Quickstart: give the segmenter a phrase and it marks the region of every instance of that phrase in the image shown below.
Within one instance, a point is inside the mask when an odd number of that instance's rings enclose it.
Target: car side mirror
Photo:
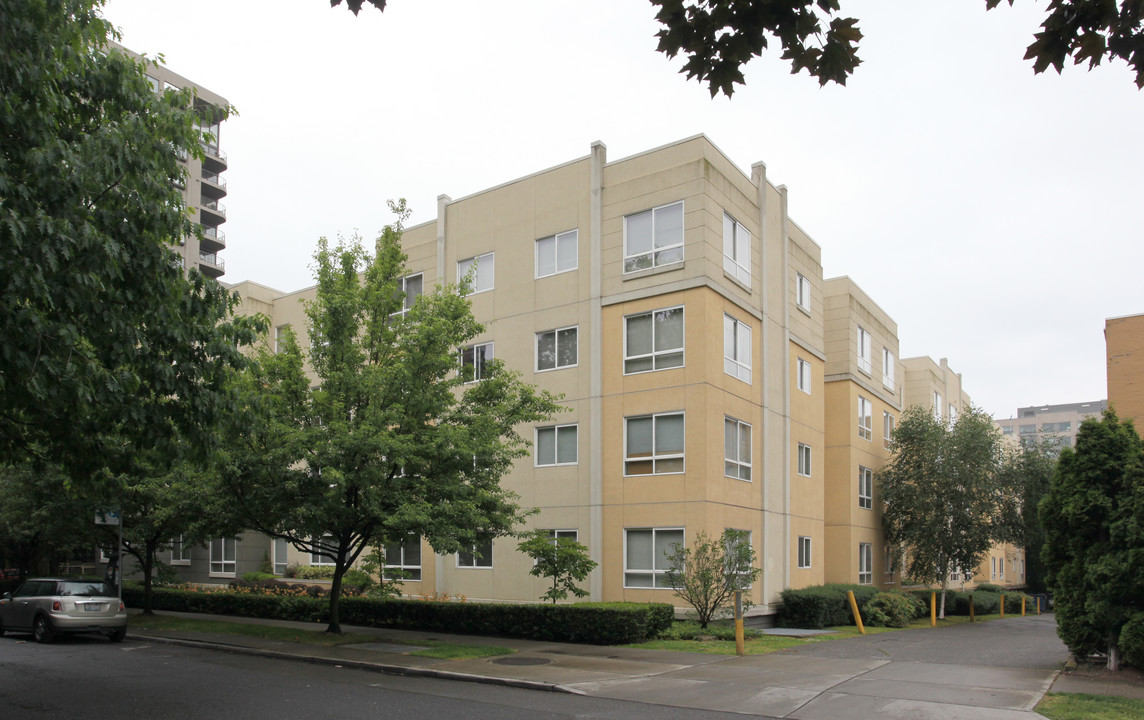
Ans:
[[[12,597],[12,592],[5,592],[0,596],[0,600],[5,601],[3,602],[11,601]]]

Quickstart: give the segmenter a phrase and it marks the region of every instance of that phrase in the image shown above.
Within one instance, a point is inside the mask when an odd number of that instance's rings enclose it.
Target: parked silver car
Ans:
[[[51,643],[58,633],[105,633],[113,643],[121,641],[126,634],[127,614],[112,585],[102,580],[75,578],[30,578],[13,593],[4,593],[0,598],[0,636],[5,632],[31,632],[35,640],[42,643]]]

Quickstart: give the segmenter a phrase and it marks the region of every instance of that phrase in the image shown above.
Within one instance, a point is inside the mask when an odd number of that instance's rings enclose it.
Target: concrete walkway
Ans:
[[[344,630],[369,634],[375,639],[367,643],[328,648],[230,635],[154,630],[133,626],[128,636],[139,641],[173,642],[237,652],[364,668],[390,673],[420,675],[574,693],[646,703],[803,720],[838,718],[1037,720],[1033,708],[1051,686],[1068,654],[1056,635],[1052,615],[925,629],[899,631],[846,640],[825,641],[771,654],[746,657],[571,644],[344,626]],[[419,643],[433,641],[511,647],[513,655],[465,660],[441,660],[408,655]],[[315,630],[321,625],[236,618],[225,619]]]

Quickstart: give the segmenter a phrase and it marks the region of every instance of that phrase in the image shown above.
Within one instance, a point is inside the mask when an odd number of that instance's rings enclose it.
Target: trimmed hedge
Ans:
[[[878,589],[868,585],[829,584],[798,589],[786,589],[781,592],[782,603],[776,617],[776,625],[780,627],[792,627],[808,629],[820,629],[825,627],[855,624],[847,595],[848,591],[853,591],[861,614],[865,617],[864,605],[878,593]]]
[[[674,616],[673,606],[661,603],[580,603],[568,605],[430,602],[392,599],[381,600],[365,597],[343,597],[340,601],[340,623],[373,627],[390,627],[467,634],[518,637],[540,640],[608,645],[633,643],[652,638],[670,627]],[[153,592],[153,609],[160,610],[316,622],[328,622],[328,599],[302,596],[281,596],[155,588]],[[124,602],[133,607],[142,607],[142,589],[124,587]]]

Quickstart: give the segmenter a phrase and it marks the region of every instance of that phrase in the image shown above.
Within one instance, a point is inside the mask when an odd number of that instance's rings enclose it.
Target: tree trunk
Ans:
[[[1120,656],[1119,649],[1117,645],[1117,639],[1115,635],[1110,635],[1108,643],[1108,652],[1107,669],[1110,671],[1118,671],[1120,668]]]
[[[948,584],[948,574],[942,582],[940,605],[938,615],[939,619],[945,620],[945,611],[946,595]]]
[[[335,571],[330,591],[329,612],[328,626],[326,632],[332,633],[341,634],[339,618],[339,611],[342,580],[344,574],[348,568],[343,563],[339,562],[335,564]]]
[[[144,615],[153,615],[153,603],[152,590],[153,586],[152,573],[154,562],[154,554],[150,552],[146,553],[147,561],[141,563],[141,569],[143,573],[144,593],[144,607],[142,613]],[[120,573],[122,573],[122,568],[119,569]]]

